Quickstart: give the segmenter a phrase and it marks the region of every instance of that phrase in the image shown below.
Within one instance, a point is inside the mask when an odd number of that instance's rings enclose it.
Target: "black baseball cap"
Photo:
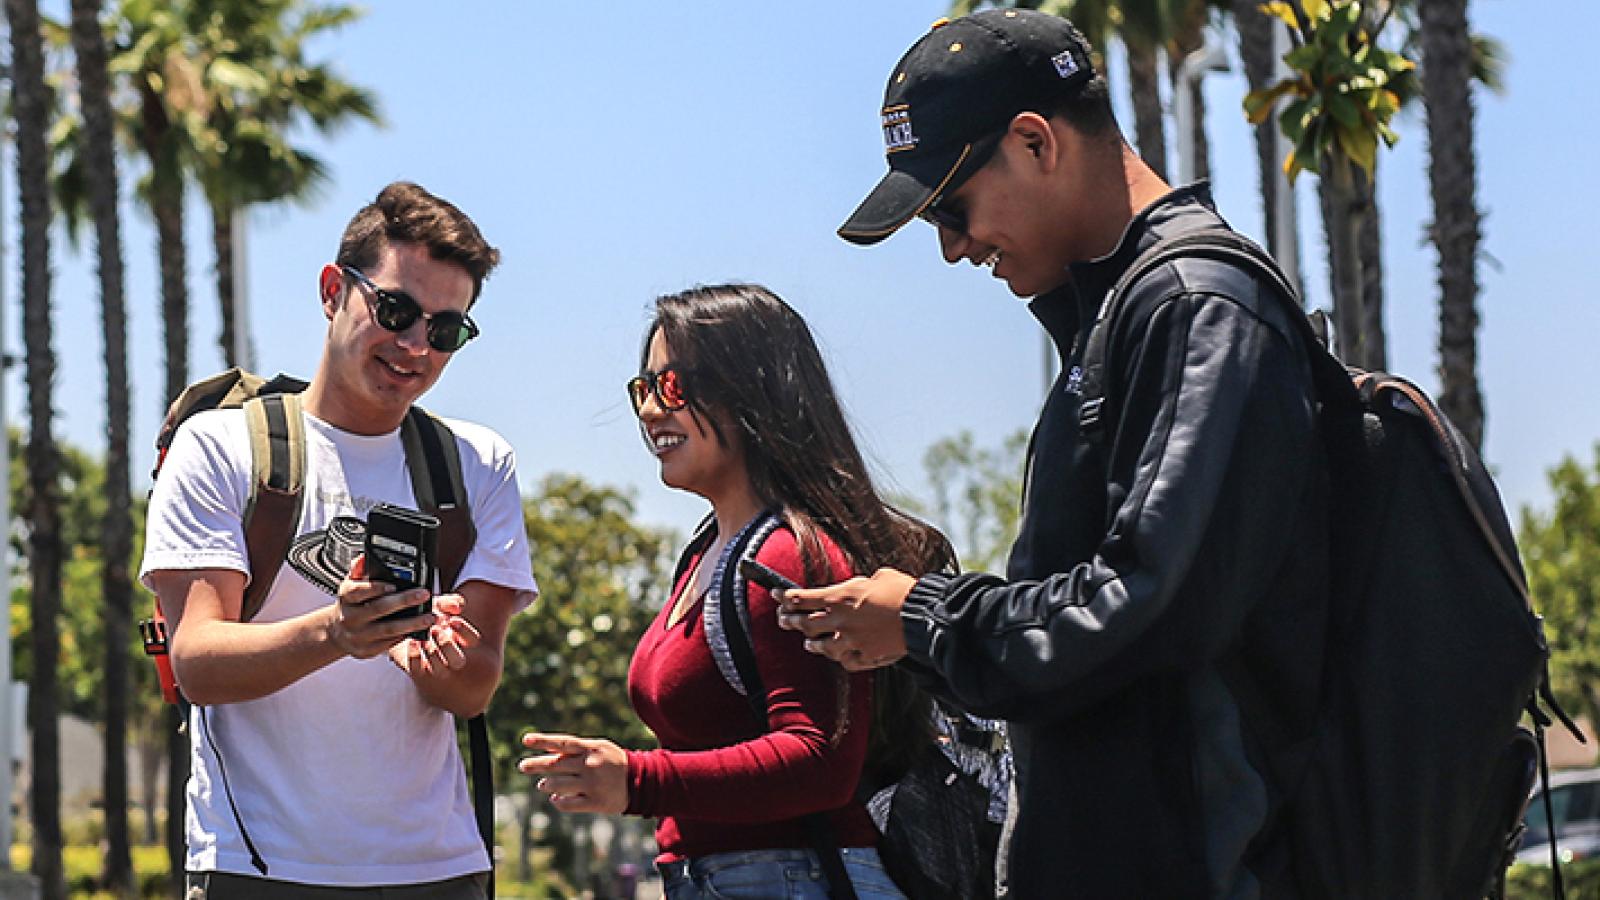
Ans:
[[[874,244],[892,234],[948,190],[958,187],[989,158],[1011,119],[1020,112],[1044,106],[1079,89],[1095,77],[1086,41],[1067,19],[1031,10],[990,9],[952,21],[941,20],[901,58],[889,80],[881,113],[889,171],[838,231],[841,238],[863,245]]]

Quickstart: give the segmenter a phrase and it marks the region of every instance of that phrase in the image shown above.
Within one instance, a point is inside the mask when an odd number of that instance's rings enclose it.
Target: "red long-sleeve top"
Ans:
[[[656,832],[661,862],[722,852],[810,846],[800,816],[827,811],[839,847],[875,846],[878,835],[855,793],[865,757],[871,707],[871,676],[851,675],[826,658],[805,651],[801,634],[778,628],[775,603],[766,588],[748,584],[752,642],[765,695],[766,729],[757,724],[749,702],[729,685],[715,663],[703,631],[701,608],[716,598],[700,598],[678,624],[668,628],[670,612],[694,569],[691,564],[657,619],[643,635],[630,665],[629,692],[635,711],[657,737],[662,749],[629,752],[629,813],[660,818]],[[757,560],[798,582],[805,583],[794,535],[780,527],[760,547]],[[852,575],[839,548],[827,541],[831,582]]]

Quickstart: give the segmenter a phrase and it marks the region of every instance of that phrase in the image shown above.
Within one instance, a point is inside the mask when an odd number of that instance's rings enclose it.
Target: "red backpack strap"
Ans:
[[[240,621],[250,621],[259,611],[285,559],[298,528],[305,474],[305,435],[299,394],[273,394],[252,399],[243,404],[251,443],[252,475],[250,496],[242,518],[251,577],[244,594]]]
[[[455,436],[443,421],[419,407],[413,407],[401,425],[401,437],[414,494],[420,509],[440,519],[437,567],[440,575],[440,590],[449,591],[455,588],[467,558],[476,542],[476,532],[462,475],[461,462]]]

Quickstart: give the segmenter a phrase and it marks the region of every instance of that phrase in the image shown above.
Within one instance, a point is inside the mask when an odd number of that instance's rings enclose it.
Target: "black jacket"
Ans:
[[[1320,686],[1328,602],[1327,481],[1307,355],[1288,316],[1298,314],[1252,274],[1209,259],[1184,259],[1157,270],[1130,290],[1106,353],[1106,428],[1100,441],[1086,440],[1079,425],[1082,344],[1103,296],[1140,251],[1164,236],[1223,225],[1203,185],[1176,190],[1134,218],[1113,254],[1072,268],[1068,286],[1036,299],[1031,307],[1063,354],[1063,372],[1045,402],[1029,454],[1021,523],[1005,580],[984,574],[925,576],[913,588],[902,613],[912,668],[925,667],[935,689],[970,710],[1011,721],[1019,798],[1007,873],[1013,897],[1292,897],[1286,846],[1274,825],[1286,791],[1303,769]]]

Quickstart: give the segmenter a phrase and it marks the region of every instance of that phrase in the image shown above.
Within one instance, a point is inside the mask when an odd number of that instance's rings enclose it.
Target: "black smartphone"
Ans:
[[[373,508],[367,517],[364,550],[369,579],[393,584],[398,591],[419,587],[433,589],[439,520],[431,515],[384,502]],[[431,597],[417,606],[385,615],[384,620],[431,614]],[[409,634],[415,639],[424,640],[429,636],[426,629]]]
[[[800,589],[800,585],[785,576],[762,564],[752,559],[741,559],[739,563],[740,574],[745,578],[771,591],[780,590]]]

